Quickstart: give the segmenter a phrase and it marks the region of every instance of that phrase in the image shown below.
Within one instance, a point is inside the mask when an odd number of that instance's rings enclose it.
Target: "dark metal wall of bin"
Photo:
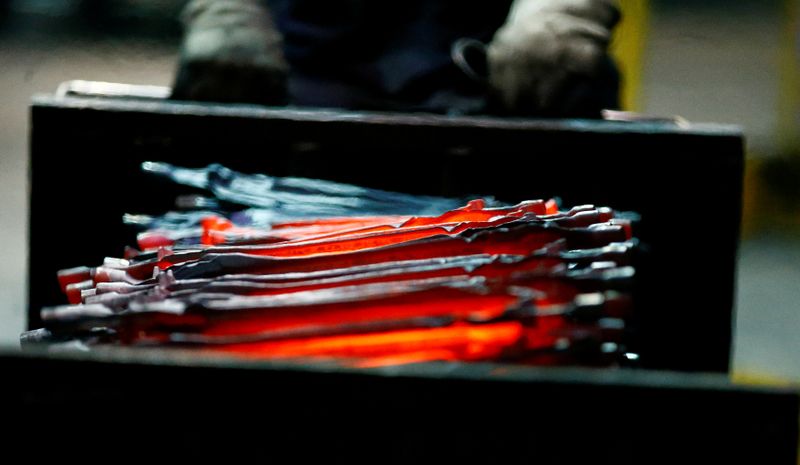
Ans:
[[[38,312],[43,306],[64,303],[54,275],[61,268],[101,263],[104,256],[120,256],[125,245],[135,244],[134,232],[121,224],[122,213],[156,213],[168,209],[171,197],[187,190],[145,177],[138,168],[142,161],[153,160],[200,167],[214,162],[247,172],[322,178],[405,192],[444,195],[490,195],[508,201],[559,196],[567,206],[590,203],[641,213],[642,220],[636,232],[643,242],[635,291],[637,311],[635,348],[647,368],[723,372],[729,368],[736,258],[740,223],[743,167],[743,139],[737,128],[713,125],[678,126],[665,123],[628,123],[574,120],[508,120],[417,115],[361,114],[327,111],[300,111],[249,106],[216,106],[149,101],[40,97],[32,105],[29,328],[40,326]]]
[[[617,465],[730,463],[796,465],[798,395],[788,391],[731,386],[722,375],[606,370],[516,367],[487,364],[431,364],[358,371],[334,366],[296,366],[139,351],[59,355],[0,353],[0,365],[13,382],[0,386],[0,398],[14,427],[4,434],[8,443],[45,463],[48,459],[107,463],[119,457],[138,463],[173,461],[178,462],[259,463],[386,463],[613,464]]]

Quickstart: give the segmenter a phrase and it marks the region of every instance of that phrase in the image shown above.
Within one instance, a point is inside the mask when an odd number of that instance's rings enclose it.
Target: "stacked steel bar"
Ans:
[[[536,200],[509,206],[492,206],[480,199],[438,214],[409,215],[409,211],[448,207],[453,199],[419,198],[318,181],[246,176],[218,167],[190,171],[162,164],[145,164],[145,168],[189,185],[211,190],[217,198],[205,204],[225,201],[260,209],[222,216],[219,212],[195,212],[148,219],[150,230],[139,235],[139,250],[130,249],[124,258],[108,258],[103,265],[60,271],[59,280],[70,304],[42,310],[44,328],[23,335],[23,341],[36,341],[193,348],[268,359],[344,358],[361,367],[435,360],[500,360],[539,364],[614,364],[627,355],[624,334],[632,303],[625,293],[633,274],[629,259],[634,243],[629,220],[617,218],[613,209],[582,206],[559,212],[556,202]],[[293,214],[293,202],[304,207]],[[321,217],[308,219],[309,212]]]

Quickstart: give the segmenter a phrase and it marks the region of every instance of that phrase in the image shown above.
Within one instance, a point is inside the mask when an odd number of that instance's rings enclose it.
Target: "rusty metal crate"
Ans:
[[[432,363],[358,370],[334,363],[291,364],[240,360],[197,352],[104,348],[88,353],[53,353],[34,348],[22,353],[0,353],[0,366],[12,382],[0,388],[0,398],[16,424],[11,441],[41,458],[105,458],[121,454],[133,460],[190,459],[408,463],[412,462],[591,463],[605,464],[742,462],[797,464],[799,398],[797,391],[737,386],[728,380],[743,171],[743,137],[737,128],[710,124],[509,119],[353,112],[168,102],[145,92],[135,99],[120,87],[118,96],[38,95],[32,104],[29,328],[38,327],[40,307],[64,302],[55,278],[58,269],[99,262],[134,242],[134,232],[120,223],[123,212],[156,213],[170,207],[164,201],[185,190],[145,176],[138,170],[141,161],[154,160],[196,167],[218,162],[240,171],[323,178],[412,193],[448,195],[491,195],[508,202],[559,195],[566,204],[595,203],[638,212],[643,217],[636,231],[643,244],[637,258],[635,344],[645,369],[540,368],[497,364]]]
[[[240,171],[322,178],[405,192],[446,195],[491,195],[507,201],[558,196],[568,205],[592,203],[640,213],[642,220],[636,231],[643,243],[637,264],[635,337],[633,343],[645,367],[655,369],[726,372],[729,368],[735,275],[741,208],[743,165],[743,138],[738,128],[711,124],[682,125],[665,122],[630,122],[510,119],[270,108],[256,106],[177,103],[159,99],[103,98],[43,95],[35,98],[32,105],[29,327],[38,327],[41,307],[64,302],[55,279],[57,270],[83,264],[100,263],[105,255],[119,255],[125,245],[134,243],[134,233],[120,222],[124,212],[153,213],[169,207],[163,201],[178,192],[176,187],[145,177],[138,167],[143,160],[156,160],[194,167],[218,162]]]

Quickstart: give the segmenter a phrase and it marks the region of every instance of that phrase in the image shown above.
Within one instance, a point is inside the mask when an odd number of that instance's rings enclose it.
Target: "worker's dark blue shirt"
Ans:
[[[476,1],[464,0],[405,0],[401,2],[381,0],[267,0],[285,42],[285,55],[291,67],[289,89],[292,102],[299,105],[436,111],[471,106],[470,99],[484,96],[485,92],[468,79],[452,62],[451,45],[460,38],[473,38],[487,43],[507,17],[511,0]]]

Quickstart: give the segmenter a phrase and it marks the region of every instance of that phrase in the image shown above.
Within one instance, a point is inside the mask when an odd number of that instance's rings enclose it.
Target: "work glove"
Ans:
[[[496,104],[509,113],[533,114],[545,116],[598,116],[602,106],[614,105],[618,92],[619,76],[607,52],[612,30],[621,17],[615,0],[515,0],[505,24],[496,32],[486,51],[489,87]]]
[[[172,99],[259,103],[269,105],[284,105],[287,99],[287,66],[282,49],[282,37],[277,30],[268,10],[260,0],[191,0],[181,14],[185,30]]]

